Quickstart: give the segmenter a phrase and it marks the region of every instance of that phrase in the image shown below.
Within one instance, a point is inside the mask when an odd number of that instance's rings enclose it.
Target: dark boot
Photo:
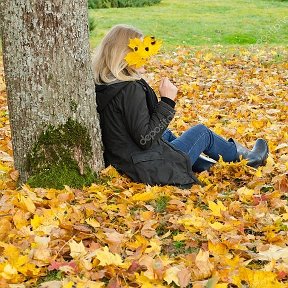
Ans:
[[[236,161],[239,161],[241,154],[243,159],[247,159],[248,161],[247,165],[256,168],[260,166],[264,166],[266,164],[266,160],[268,156],[269,151],[267,142],[263,139],[257,139],[255,144],[252,150],[250,150],[245,147],[232,138],[231,137],[228,141],[230,142],[234,142],[236,146],[237,152]]]
[[[207,170],[209,170],[211,166],[213,166],[216,162],[216,161],[203,155],[200,155],[199,157],[194,164],[193,163],[192,170],[195,172],[201,172]]]

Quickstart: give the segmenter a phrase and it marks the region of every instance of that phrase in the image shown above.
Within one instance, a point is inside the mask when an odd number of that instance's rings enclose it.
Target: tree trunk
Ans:
[[[68,0],[20,0],[6,1],[0,0],[2,5],[0,6],[2,23],[2,40],[5,78],[7,89],[8,105],[14,157],[14,164],[20,175],[20,183],[26,182],[29,177],[37,172],[48,171],[47,161],[52,154],[58,158],[51,161],[58,165],[61,161],[60,149],[55,146],[70,143],[71,147],[64,147],[73,151],[73,161],[77,162],[80,174],[84,174],[83,168],[86,164],[93,171],[98,172],[104,167],[103,154],[103,147],[98,115],[96,109],[96,98],[90,60],[87,0],[72,1]],[[58,143],[47,140],[53,151],[47,152],[46,145],[43,141],[49,123],[51,134],[61,124],[63,129],[55,137],[63,143]],[[81,126],[87,130],[88,135],[74,135],[74,143],[65,140],[70,133],[81,133]],[[35,163],[40,154],[48,157],[45,164]],[[90,142],[87,147],[92,151],[83,151],[83,138]],[[64,130],[69,133],[61,139]],[[70,118],[75,125],[67,124]],[[43,137],[40,144],[39,137]],[[32,163],[38,167],[31,167]]]

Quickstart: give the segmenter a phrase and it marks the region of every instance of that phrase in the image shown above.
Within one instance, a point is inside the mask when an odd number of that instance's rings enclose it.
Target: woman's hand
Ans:
[[[167,97],[173,100],[174,101],[177,96],[177,94],[178,90],[176,86],[170,82],[170,80],[166,77],[164,78],[162,78],[160,84],[159,88],[160,96],[163,97]]]

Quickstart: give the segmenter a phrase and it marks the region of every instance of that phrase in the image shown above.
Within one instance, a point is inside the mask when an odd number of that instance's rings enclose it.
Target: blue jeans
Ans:
[[[186,131],[181,134],[181,136],[177,137],[167,128],[161,136],[176,148],[186,153],[190,158],[192,162],[192,166],[195,163],[199,156],[202,152],[211,158],[215,160],[219,160],[219,156],[220,154],[225,162],[231,162],[236,160],[237,151],[234,143],[226,140],[215,133],[202,124],[199,124],[195,126],[190,128]]]

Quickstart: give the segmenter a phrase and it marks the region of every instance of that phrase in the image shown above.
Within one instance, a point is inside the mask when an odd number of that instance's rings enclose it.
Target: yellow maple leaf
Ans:
[[[137,248],[142,247],[144,248],[144,251],[149,244],[149,242],[146,238],[139,234],[138,234],[133,237],[135,237],[135,241],[133,242],[128,242],[126,245],[128,248],[136,250]]]
[[[34,213],[36,209],[36,207],[34,203],[30,197],[28,196],[23,195],[19,194],[18,195],[19,203],[22,204],[23,208],[32,213]]]
[[[221,211],[225,211],[228,209],[223,205],[222,201],[217,200],[217,205],[216,203],[212,201],[208,201],[209,208],[212,212],[212,214],[213,216],[222,217]]]
[[[105,283],[104,282],[94,281],[89,281],[85,280],[85,282],[81,283],[82,282],[78,282],[76,287],[79,288],[101,288],[105,286]]]
[[[35,246],[33,256],[34,259],[49,263],[50,261],[50,250],[48,247],[50,241],[50,237],[42,237],[36,236],[35,239]]]
[[[241,281],[246,281],[248,284],[250,288],[257,288],[261,287],[270,288],[283,288],[287,286],[283,283],[280,283],[277,279],[277,274],[273,273],[273,272],[254,270],[253,271],[245,267],[241,267],[240,266],[238,275],[234,276],[233,279],[233,283],[239,286],[240,288],[241,284]]]
[[[86,255],[87,253],[86,249],[82,241],[82,239],[78,244],[76,241],[72,240],[69,244],[70,248],[70,254],[72,258],[77,259]]]
[[[5,279],[9,280],[14,278],[18,273],[17,269],[8,263],[9,264],[6,264],[3,270],[0,275]]]
[[[129,52],[124,59],[125,59],[129,66],[135,65],[137,69],[138,68],[144,65],[149,57],[158,53],[162,43],[161,41],[156,41],[154,37],[153,37],[148,36],[144,37],[143,41],[139,38],[130,39],[129,45],[128,45],[133,51]]]
[[[209,226],[216,230],[221,231],[229,231],[233,229],[233,226],[229,224],[223,224],[219,222],[216,222],[208,224],[211,225]]]
[[[31,218],[31,225],[33,229],[34,230],[38,228],[42,223],[44,219],[44,217],[42,216],[38,216],[36,213],[33,218],[32,220]]]
[[[7,172],[11,170],[11,167],[7,166],[4,164],[3,165],[0,161],[0,172]]]
[[[25,215],[27,213],[25,210],[25,212],[19,209],[14,215],[13,218],[14,225],[15,225],[17,229],[21,229],[23,227],[28,225],[28,221],[26,220]]]
[[[29,262],[30,260],[28,256],[29,255],[20,255],[20,249],[15,246],[11,244],[7,244],[3,242],[0,242],[0,246],[4,248],[3,255],[7,260],[9,262],[4,265],[8,264],[7,265],[6,270],[2,269],[2,271],[5,275],[5,277],[11,277],[8,275],[14,275],[13,278],[16,282],[16,278],[18,279],[16,275],[17,274],[20,278],[20,273],[26,276],[30,275],[38,275],[40,270],[35,267],[35,264]],[[16,269],[17,273],[15,275],[15,270],[13,269]]]
[[[269,155],[267,159],[267,162],[265,166],[263,166],[262,170],[263,174],[270,174],[275,168],[275,162],[271,155]]]
[[[203,59],[208,62],[209,61],[213,58],[213,54],[212,53],[208,53],[204,55]]]
[[[89,218],[85,220],[86,223],[94,228],[98,228],[100,227],[100,223],[95,219],[93,218]]]
[[[26,263],[23,265],[17,268],[18,271],[24,275],[31,277],[31,275],[36,276],[41,272],[40,268],[36,268],[35,264],[27,262],[29,261],[28,257],[26,257]],[[21,256],[24,257],[26,256]]]
[[[262,171],[263,167],[258,167],[255,173],[255,176],[260,178],[261,176],[262,178]]]
[[[178,220],[178,224],[182,224],[186,227],[193,226],[197,228],[203,228],[207,226],[207,222],[205,218],[196,216],[194,215],[188,215],[184,217],[183,218]]]
[[[113,178],[117,177],[116,178],[120,177],[120,175],[118,171],[111,165],[108,166],[100,171],[101,175],[109,176],[109,177]],[[98,186],[100,185],[96,185],[99,190]],[[93,187],[95,186],[91,186],[91,188]],[[105,188],[104,185],[103,188]]]
[[[154,238],[150,240],[149,245],[151,247],[147,248],[146,247],[145,253],[149,254],[149,253],[153,252],[153,254],[158,255],[160,254],[161,250],[161,241],[159,239],[155,238]]]
[[[130,66],[136,65],[134,66],[137,68],[138,68],[142,66],[146,63],[146,59],[140,55],[138,54],[133,53],[135,52],[130,52],[125,56],[124,60],[125,59]]]
[[[210,240],[208,243],[208,249],[209,251],[214,253],[215,254],[219,255],[223,255],[227,254],[228,250],[225,244],[221,243],[212,243]]]
[[[254,190],[253,189],[249,189],[246,187],[242,187],[238,189],[236,193],[239,195],[239,199],[244,202],[246,202],[252,200],[254,192]]]
[[[108,246],[105,246],[104,248],[96,250],[95,253],[96,258],[100,261],[99,265],[104,266],[108,265],[112,265],[121,266],[121,265],[123,262],[120,255],[116,253],[114,254],[110,252]]]
[[[173,240],[176,241],[182,241],[187,239],[187,235],[184,233],[180,233],[178,234],[173,236]]]
[[[257,255],[257,259],[264,260],[269,260],[269,261],[282,259],[283,261],[287,263],[288,261],[288,247],[282,247],[275,245],[270,245],[269,249],[265,251],[260,251]]]
[[[7,239],[6,237],[8,236],[12,228],[12,224],[9,216],[9,218],[7,217],[5,217],[1,219],[0,224],[0,241],[5,240],[3,239]]]
[[[117,212],[119,208],[119,206],[115,204],[110,204],[112,205],[103,205],[103,210],[108,211],[113,211]]]
[[[3,254],[4,258],[5,256],[9,262],[10,262],[14,267],[20,255],[20,253],[19,249],[15,246],[11,244],[5,244]]]
[[[62,288],[72,288],[74,284],[74,282],[72,281],[67,281],[69,282],[64,282],[62,286]]]
[[[158,53],[161,47],[163,41],[155,40],[155,38],[150,36],[146,36],[143,41],[143,44],[146,49],[148,46],[149,50],[148,51],[144,50],[148,53],[148,57],[152,55],[154,55]]]
[[[173,266],[169,268],[165,271],[165,273],[164,280],[169,284],[171,284],[173,282],[178,286],[179,286],[179,282],[178,273],[182,270],[177,266]]]
[[[261,120],[252,120],[251,123],[254,128],[259,129],[264,127],[265,126],[265,122]]]
[[[131,199],[133,201],[149,201],[157,198],[157,194],[154,193],[150,191],[149,191],[142,193],[138,193],[132,196]]]
[[[228,283],[220,283],[216,284],[215,288],[227,288],[228,287]]]
[[[168,287],[163,285],[158,281],[152,280],[147,277],[141,271],[141,274],[136,273],[136,282],[141,285],[141,288],[163,288]]]
[[[142,40],[139,38],[132,38],[134,39],[130,39],[128,46],[132,49],[135,50],[135,48],[137,48],[142,45]]]
[[[213,264],[209,261],[209,251],[205,251],[201,249],[200,249],[196,257],[195,262],[196,266],[193,270],[194,277],[196,277],[196,279],[204,279],[211,276],[213,268],[214,268]]]

